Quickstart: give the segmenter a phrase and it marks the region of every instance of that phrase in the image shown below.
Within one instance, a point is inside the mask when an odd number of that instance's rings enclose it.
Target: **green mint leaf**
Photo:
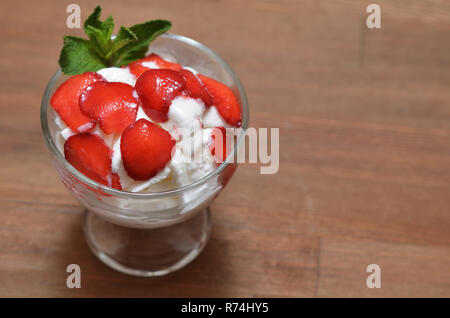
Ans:
[[[141,47],[143,48],[137,50],[127,51],[123,55],[118,57],[117,62],[116,61],[117,66],[122,66],[127,65],[132,62],[139,59],[144,58],[148,50],[148,47]]]
[[[61,52],[59,60],[59,64],[64,74],[70,75],[74,75],[90,71],[94,72],[106,66],[97,54],[89,41],[81,38],[70,36],[64,36],[64,46]]]
[[[158,36],[170,29],[171,23],[165,20],[153,20],[140,24],[135,25],[129,28],[121,27],[118,32],[116,37],[112,39],[114,27],[114,22],[111,15],[102,22],[100,19],[102,9],[98,5],[84,23],[84,30],[90,40],[69,36],[64,36],[64,46],[61,52],[59,63],[63,72],[69,75],[79,74],[88,71],[96,71],[105,67],[126,65],[133,61],[144,57],[148,49],[148,45]]]
[[[86,20],[84,24],[84,28],[85,32],[91,40],[91,42],[96,43],[98,47],[103,53],[100,55],[103,57],[110,51],[112,44],[111,37],[114,27],[114,22],[112,16],[110,16],[104,21],[100,20],[101,11],[102,11],[100,6],[97,6],[94,11]]]
[[[122,49],[122,53],[118,53],[121,49],[127,45],[132,43],[136,43],[138,40],[137,36],[128,28],[122,26],[117,34],[117,35],[113,41],[111,49],[105,57],[105,59],[112,59],[117,60],[117,56],[122,55],[124,51]],[[126,50],[125,53],[127,52]]]
[[[137,37],[139,42],[140,42],[139,46],[146,46],[158,36],[169,30],[171,27],[171,22],[164,20],[152,20],[141,24],[137,24],[129,28]]]
[[[141,24],[137,24],[129,28],[137,37],[137,43],[131,43],[123,48],[125,50],[129,52],[124,55],[122,59],[116,62],[122,65],[125,63],[129,63],[137,59],[144,57],[147,50],[149,44],[158,36],[168,31],[171,27],[171,23],[166,20],[152,20]]]
[[[100,6],[97,6],[94,10],[92,14],[85,20],[84,25],[84,29],[86,34],[90,37],[90,31],[88,27],[94,28],[102,31],[108,39],[111,37],[114,28],[114,24],[113,17],[109,16],[105,21],[101,21],[100,18],[101,12],[102,10]]]
[[[105,37],[103,32],[100,30],[90,26],[87,26],[87,30],[89,31],[91,40],[100,50],[101,54],[99,55],[104,56],[108,53],[110,49],[110,45],[109,40]]]
[[[108,39],[111,39],[112,33],[113,35],[114,25],[114,21],[112,16],[108,16],[106,20],[103,22],[102,26],[102,30],[103,30],[105,34]]]
[[[108,60],[117,60],[114,57],[119,50],[126,45],[132,42],[132,40],[128,40],[124,39],[125,40],[115,41],[114,40],[111,50],[105,55],[105,59]]]
[[[100,28],[101,24],[100,18],[101,12],[102,10],[100,6],[98,5],[87,19],[85,20],[84,24],[85,32],[88,25],[95,27],[96,28]]]
[[[138,41],[138,38],[136,34],[128,28],[122,26],[119,30],[115,39],[113,40],[116,41],[127,40],[131,40]]]

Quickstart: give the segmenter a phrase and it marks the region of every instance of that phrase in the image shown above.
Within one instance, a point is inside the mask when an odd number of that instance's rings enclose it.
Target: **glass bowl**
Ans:
[[[68,78],[59,69],[53,76],[47,86],[43,96],[41,108],[41,124],[44,137],[52,156],[52,161],[60,178],[69,191],[86,208],[83,225],[84,235],[91,250],[104,263],[114,269],[131,275],[148,277],[164,275],[181,268],[193,260],[200,253],[207,243],[211,227],[210,211],[208,207],[226,185],[237,168],[236,153],[244,137],[243,133],[248,127],[249,115],[248,104],[244,89],[238,78],[226,62],[206,46],[186,37],[173,34],[164,34],[156,39],[150,46],[150,51],[157,54],[174,57],[176,61],[184,66],[195,68],[199,72],[216,79],[229,86],[238,98],[242,112],[242,130],[233,149],[226,160],[212,172],[191,184],[174,190],[150,193],[134,193],[117,190],[98,183],[83,175],[66,161],[61,150],[57,125],[55,123],[56,113],[49,104],[50,99],[56,88]]]

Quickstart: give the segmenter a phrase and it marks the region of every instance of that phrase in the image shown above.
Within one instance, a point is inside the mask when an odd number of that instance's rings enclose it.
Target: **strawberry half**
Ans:
[[[96,82],[85,90],[80,96],[79,104],[82,111],[91,118],[98,122],[101,128],[106,134],[119,133],[135,121],[138,107],[138,101],[133,95],[133,87],[127,84],[118,82]]]
[[[233,93],[229,87],[213,79],[198,73],[198,77],[211,95],[213,100],[212,104],[216,107],[219,113],[224,119],[228,123],[233,126],[240,127],[242,118],[242,116],[238,101]]]
[[[135,87],[142,105],[144,112],[153,120],[159,122],[163,122],[167,121],[168,117],[167,115],[171,101],[175,97],[185,88],[185,80],[181,73],[176,71],[165,69],[152,69],[146,71],[137,79]]]
[[[100,183],[121,190],[119,176],[111,173],[111,158],[112,152],[98,135],[86,133],[82,133],[69,137],[64,144],[64,154],[67,161],[79,171],[88,177]]]
[[[171,137],[169,133],[155,124],[145,119],[140,119],[125,129],[122,135],[120,145],[124,167],[130,177],[136,180],[146,180],[153,177],[161,170],[162,170],[171,159],[172,155],[172,149],[175,145],[175,141]]]
[[[212,97],[201,83],[195,74],[194,75],[191,71],[184,69],[180,71],[184,78],[186,82],[185,91],[187,96],[194,98],[199,98],[202,100],[206,107],[208,107],[213,104],[212,103]]]
[[[226,143],[226,129],[223,127],[215,127],[212,132],[211,137],[211,141],[209,145],[210,151],[213,156],[214,156],[215,162],[220,164],[221,163],[226,159],[229,153]]]
[[[150,54],[150,55],[138,60],[131,63],[128,66],[131,73],[138,77],[144,72],[153,68],[147,67],[145,66],[145,62],[152,63],[153,63],[161,69],[170,69],[176,71],[180,71],[182,67],[181,66],[180,64],[167,61],[161,58],[159,55],[155,54]]]
[[[104,80],[99,74],[91,72],[87,72],[85,73],[73,76],[60,85],[53,95],[50,101],[51,105],[65,123],[75,132],[84,132],[88,131],[94,127],[94,121],[88,116],[81,112],[79,105],[79,97],[83,91],[86,88],[95,82]]]

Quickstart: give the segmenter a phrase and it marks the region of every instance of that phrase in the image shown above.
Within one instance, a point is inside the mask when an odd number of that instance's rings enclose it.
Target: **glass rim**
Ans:
[[[64,166],[73,176],[89,186],[113,196],[124,198],[144,199],[159,198],[179,194],[195,188],[205,183],[212,178],[220,174],[231,162],[237,152],[242,141],[245,137],[244,133],[240,135],[233,149],[224,162],[215,169],[201,178],[185,186],[170,190],[159,192],[146,193],[138,192],[131,192],[115,189],[99,183],[89,178],[80,172],[69,163],[58,149],[50,133],[48,121],[47,111],[50,99],[50,93],[56,82],[63,73],[59,67],[51,78],[47,85],[42,98],[40,115],[41,123],[41,128],[48,147],[58,162]],[[244,132],[247,130],[249,121],[249,116],[248,101],[242,84],[237,76],[228,64],[217,54],[212,50],[199,42],[184,36],[170,33],[166,33],[159,37],[170,38],[190,45],[205,52],[218,62],[232,78],[239,91],[242,114],[242,118],[241,127]]]

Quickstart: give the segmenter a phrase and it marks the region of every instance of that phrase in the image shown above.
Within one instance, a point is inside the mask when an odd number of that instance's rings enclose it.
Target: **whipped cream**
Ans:
[[[178,188],[189,184],[205,176],[216,169],[217,165],[210,151],[209,145],[214,127],[222,126],[227,128],[232,126],[227,124],[217,111],[216,107],[212,106],[207,109],[201,99],[196,99],[184,96],[177,96],[171,103],[168,113],[168,121],[164,123],[156,123],[169,132],[176,143],[171,161],[156,175],[148,180],[140,181],[135,180],[128,176],[123,164],[120,146],[120,134],[105,134],[97,124],[92,133],[100,136],[112,151],[112,172],[119,174],[122,190],[132,192],[156,192]],[[102,69],[97,72],[108,82],[121,82],[134,86],[137,78],[126,68],[110,67]],[[75,134],[56,114],[55,123],[60,129],[56,137],[60,150],[63,151],[64,141]],[[153,122],[145,113],[141,106],[138,106],[136,121],[142,118]],[[151,68],[158,68],[157,64],[150,62],[143,62],[144,66]],[[195,74],[197,73],[193,68],[188,69]]]
[[[110,82],[120,82],[128,84],[134,87],[136,82],[136,77],[129,71],[128,67],[124,68],[114,67],[110,67],[108,68],[104,68],[96,72],[100,75],[107,81]]]
[[[234,126],[229,125],[221,116],[218,112],[217,108],[215,106],[211,106],[205,113],[203,117],[203,126],[206,127],[218,127],[231,128]]]
[[[143,64],[141,65],[147,68],[153,69],[157,69],[159,68],[157,64],[154,62],[147,61],[140,63]]]

